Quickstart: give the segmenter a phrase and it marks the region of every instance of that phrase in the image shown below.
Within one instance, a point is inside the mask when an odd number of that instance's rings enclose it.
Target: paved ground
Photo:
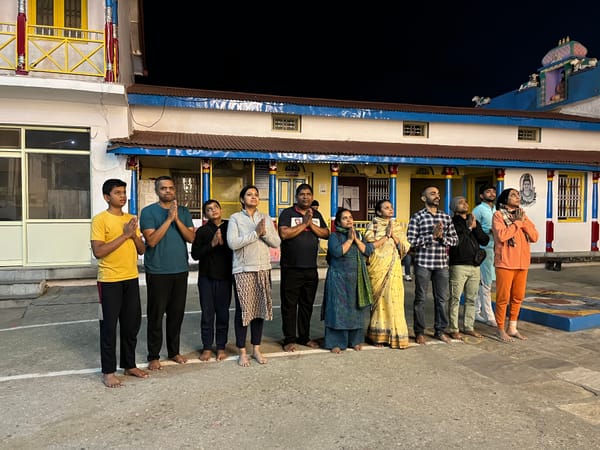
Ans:
[[[220,363],[198,361],[200,315],[197,288],[191,284],[188,293],[188,306],[183,328],[182,350],[191,360],[184,366],[170,364],[147,380],[126,378],[123,389],[107,389],[100,383],[96,292],[94,286],[51,286],[47,294],[27,304],[7,303],[0,310],[0,394],[3,406],[0,412],[0,449],[35,448],[85,449],[146,447],[153,448],[275,448],[280,449],[464,448],[583,449],[596,448],[600,439],[600,327],[571,333],[524,321],[520,327],[530,340],[506,344],[493,339],[493,330],[481,325],[486,338],[444,344],[431,338],[425,346],[413,345],[404,351],[367,347],[361,352],[348,351],[340,355],[304,347],[295,354],[282,353],[278,341],[280,337],[279,295],[275,296],[275,320],[267,323],[263,346],[270,359],[265,366],[237,367],[234,356]],[[535,292],[553,290],[591,297],[599,296],[598,265],[564,265],[561,273],[532,268],[528,287]],[[322,337],[323,329],[319,319],[321,290],[313,318],[314,337]],[[412,326],[412,283],[406,283],[406,317]],[[145,362],[145,320],[138,345],[138,362]],[[275,280],[274,293],[279,294],[279,284]],[[430,299],[428,325],[432,324]]]

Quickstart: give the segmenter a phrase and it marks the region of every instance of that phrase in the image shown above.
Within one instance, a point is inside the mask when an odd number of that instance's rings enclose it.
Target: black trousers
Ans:
[[[201,335],[203,346],[203,350],[211,350],[216,337],[216,346],[217,350],[224,350],[227,342],[229,326],[229,309],[231,304],[232,284],[231,280],[218,280],[203,276],[198,278],[199,299],[201,310]]]
[[[180,342],[181,328],[184,316],[186,303],[188,272],[173,274],[153,274],[146,272],[147,296],[147,329],[148,361],[159,360],[163,339],[163,317],[166,313],[166,341],[168,358],[172,358],[180,353]]]
[[[310,325],[313,308],[319,280],[317,268],[304,269],[286,268],[281,268],[281,277],[280,288],[282,323],[282,330],[284,338],[284,345],[296,342],[304,346],[310,339]]]
[[[135,355],[137,342],[137,337],[141,324],[141,310],[139,280],[137,278],[116,282],[97,282],[98,287],[101,316],[99,323],[100,333],[101,371],[105,374],[116,372],[116,346],[117,336],[116,332],[118,323],[120,335],[120,367],[126,370],[136,367]]]
[[[235,306],[234,325],[236,340],[236,348],[245,348],[246,343],[248,326],[243,326],[242,312],[238,294],[234,279],[233,283],[234,287]],[[251,345],[260,345],[262,340],[262,336],[264,324],[264,319],[260,318],[251,319],[249,326],[251,331]]]

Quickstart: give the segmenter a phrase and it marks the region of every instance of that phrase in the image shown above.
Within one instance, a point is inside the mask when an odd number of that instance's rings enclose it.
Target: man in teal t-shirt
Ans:
[[[185,309],[189,268],[187,242],[192,242],[195,236],[193,221],[188,208],[177,205],[175,184],[170,176],[160,176],[155,181],[155,189],[159,201],[142,209],[140,217],[140,225],[147,247],[144,258],[144,264],[147,288],[147,320],[148,370],[161,370],[160,351],[162,347],[162,320],[166,313],[166,339],[168,358],[180,364],[187,362],[186,358],[180,354],[180,335]]]

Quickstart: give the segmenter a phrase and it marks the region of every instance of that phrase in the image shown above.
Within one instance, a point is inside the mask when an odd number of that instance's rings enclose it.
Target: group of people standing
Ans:
[[[531,258],[530,243],[536,242],[539,236],[534,224],[520,206],[518,189],[505,189],[496,200],[496,187],[484,184],[479,191],[481,202],[470,214],[466,197],[457,196],[452,199],[450,207],[452,216],[439,209],[440,193],[436,186],[428,186],[420,193],[424,207],[412,215],[406,229],[393,219],[393,206],[389,200],[380,200],[375,207],[375,216],[362,237],[354,228],[351,212],[342,208],[338,211],[335,221],[335,230],[329,240],[328,249],[329,268],[327,273],[322,317],[325,321],[325,347],[337,353],[349,347],[360,350],[363,335],[364,313],[370,312],[365,339],[374,345],[401,349],[408,347],[408,331],[404,311],[404,292],[402,262],[408,256],[414,260],[415,294],[413,308],[413,328],[416,344],[426,344],[425,303],[431,283],[434,303],[433,337],[447,343],[463,339],[463,334],[482,339],[482,334],[475,329],[475,322],[479,321],[496,328],[497,337],[504,342],[527,338],[517,328],[520,307],[525,295],[526,281]],[[492,309],[491,288],[496,279],[496,310]],[[459,318],[461,300],[464,300],[462,327]],[[506,324],[507,309],[509,314],[508,328]]]
[[[538,233],[519,205],[519,190],[505,189],[494,208],[495,188],[487,187],[480,192],[482,203],[470,215],[465,198],[456,196],[452,202],[453,217],[439,210],[440,194],[436,186],[428,186],[422,193],[423,208],[412,216],[407,227],[394,219],[394,207],[388,198],[377,202],[374,219],[368,224],[364,237],[355,228],[351,210],[339,208],[331,232],[314,203],[312,186],[303,183],[296,188],[296,203],[282,211],[275,226],[269,216],[259,211],[260,194],[257,186],[247,185],[239,193],[240,211],[223,220],[220,202],[210,198],[202,206],[205,223],[195,231],[189,210],[177,204],[175,184],[169,176],[161,176],[154,181],[158,202],[142,208],[139,224],[136,217],[122,210],[127,201],[125,181],[109,178],[101,188],[109,208],[92,219],[91,244],[94,255],[98,260],[98,285],[100,309],[100,340],[103,381],[107,387],[119,387],[123,383],[116,375],[116,328],[120,329],[120,364],[126,375],[147,379],[149,373],[135,366],[135,349],[142,320],[137,260],[143,254],[147,289],[147,314],[148,370],[161,370],[160,353],[163,341],[162,326],[165,316],[167,357],[180,365],[188,361],[179,351],[181,328],[185,309],[189,268],[187,244],[191,243],[191,257],[198,261],[198,286],[201,310],[202,361],[227,359],[226,349],[232,293],[235,303],[234,327],[239,366],[249,367],[251,358],[262,365],[268,361],[260,350],[264,321],[273,319],[270,249],[280,247],[282,339],[283,351],[294,352],[299,344],[315,349],[322,345],[310,337],[310,325],[319,280],[317,261],[320,239],[328,239],[328,264],[321,315],[326,332],[322,346],[336,354],[348,348],[360,350],[365,339],[373,345],[404,349],[410,344],[404,309],[403,259],[411,250],[415,267],[414,333],[417,344],[425,344],[425,302],[430,281],[434,299],[434,337],[446,342],[462,338],[458,324],[458,302],[465,293],[464,333],[479,337],[473,326],[475,320],[497,325],[500,340],[526,339],[517,329],[518,310],[524,296],[529,258],[529,242],[536,242]],[[495,274],[497,280],[496,311],[492,316],[490,289]],[[487,255],[480,269],[473,259],[481,245]],[[253,353],[247,355],[246,344],[248,326]],[[511,305],[508,329],[504,329],[507,306]]]

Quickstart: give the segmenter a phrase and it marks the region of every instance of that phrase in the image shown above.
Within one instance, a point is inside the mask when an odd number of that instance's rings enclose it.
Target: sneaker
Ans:
[[[403,281],[410,281],[408,282],[412,281],[412,279],[411,275],[404,275],[403,279],[405,280]]]

